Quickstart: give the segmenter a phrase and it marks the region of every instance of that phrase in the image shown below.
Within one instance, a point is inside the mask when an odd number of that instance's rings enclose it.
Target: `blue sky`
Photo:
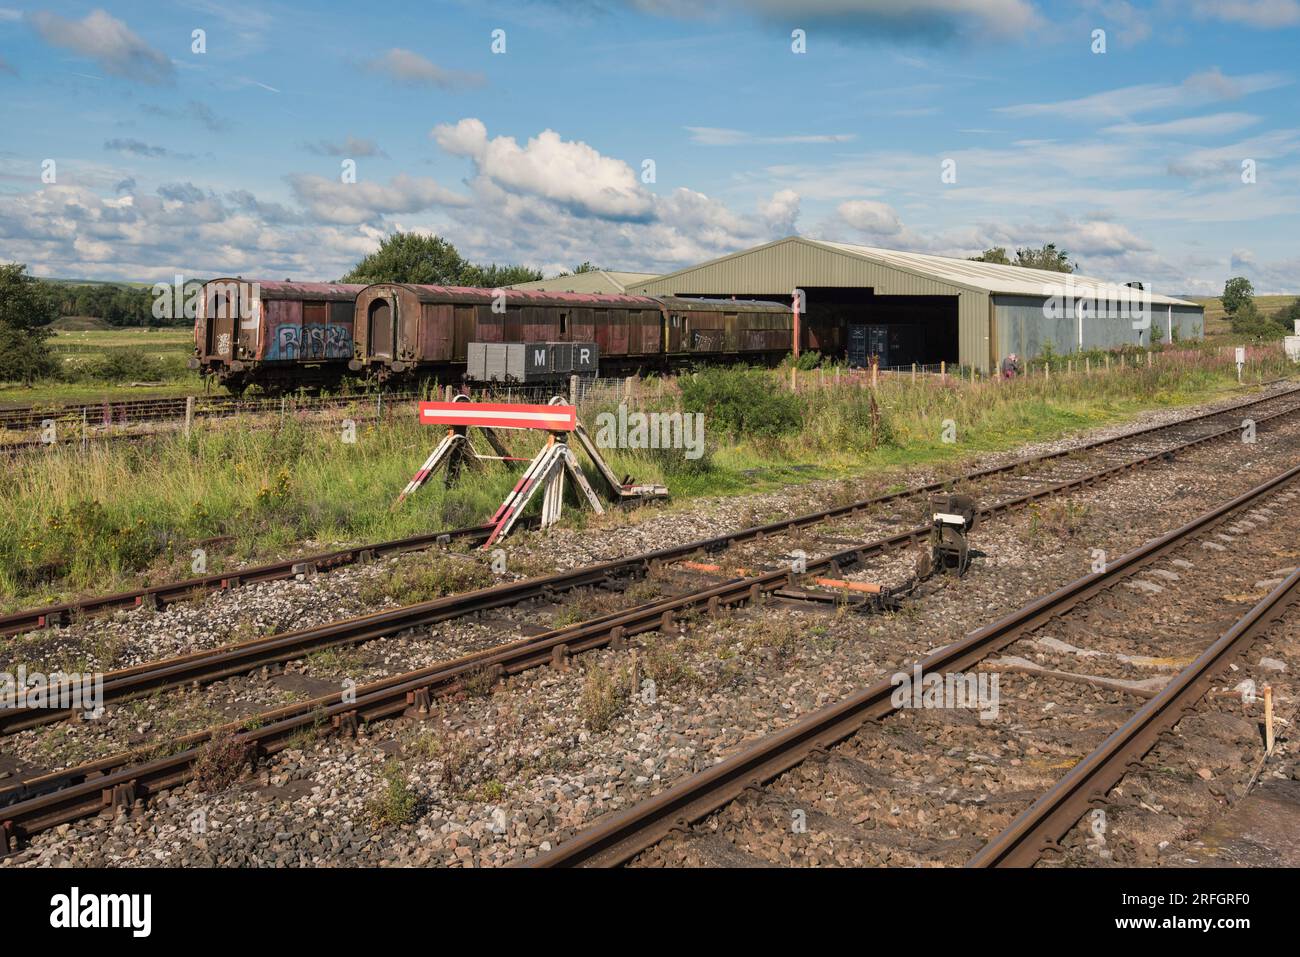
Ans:
[[[395,228],[438,232],[477,262],[522,262],[552,272],[588,259],[610,268],[666,271],[788,234],[953,255],[1056,241],[1091,275],[1146,281],[1159,292],[1216,293],[1229,275],[1248,275],[1261,292],[1300,291],[1300,110],[1296,107],[1300,0],[1178,0],[1057,4],[1018,0],[617,0],[309,5],[182,0],[176,3],[63,4],[0,8],[0,259],[26,262],[37,275],[142,280],[221,274],[300,279],[335,279]],[[806,53],[792,50],[796,29],[806,37]],[[1094,52],[1096,30],[1105,30],[1105,53]],[[194,30],[204,30],[205,51],[195,52]]]

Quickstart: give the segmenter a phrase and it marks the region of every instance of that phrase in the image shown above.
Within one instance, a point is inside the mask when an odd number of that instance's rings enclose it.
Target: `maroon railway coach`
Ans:
[[[465,287],[381,283],[368,286],[355,296],[354,356],[348,367],[355,374],[386,380],[395,377],[436,376],[446,381],[463,375],[469,343],[596,342],[601,375],[682,367],[698,361],[776,362],[791,350],[792,313],[789,307],[772,302],[482,289]]]
[[[366,287],[357,284],[262,281],[225,278],[211,280],[204,285],[195,326],[195,350],[189,365],[205,375],[212,375],[236,395],[252,384],[270,392],[305,387],[336,386],[348,375],[348,362],[354,354],[353,328],[355,298]]]

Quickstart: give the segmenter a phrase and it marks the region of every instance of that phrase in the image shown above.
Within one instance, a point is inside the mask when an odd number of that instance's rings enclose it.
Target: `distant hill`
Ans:
[[[1205,312],[1205,335],[1225,334],[1231,331],[1221,297],[1188,296],[1188,299],[1204,306]],[[1270,315],[1289,306],[1299,298],[1297,295],[1255,295],[1254,300],[1259,311],[1265,315]]]

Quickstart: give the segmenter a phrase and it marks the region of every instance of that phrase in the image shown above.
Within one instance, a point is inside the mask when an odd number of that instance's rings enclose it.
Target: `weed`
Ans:
[[[396,761],[390,761],[385,764],[382,777],[383,783],[381,791],[367,802],[366,807],[374,827],[395,827],[410,823],[415,819],[419,803],[418,795],[408,782],[404,771]]]

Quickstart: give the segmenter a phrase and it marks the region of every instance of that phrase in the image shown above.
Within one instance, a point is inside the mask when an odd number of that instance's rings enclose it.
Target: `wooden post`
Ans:
[[[1085,375],[1090,376],[1091,369],[1090,368],[1090,357],[1085,357]]]
[[[946,360],[941,360],[940,369],[941,383],[946,383]]]
[[[879,360],[878,357],[873,357],[871,363],[871,385],[874,390],[878,384]]]
[[[1109,373],[1110,367],[1110,354],[1106,353],[1104,356],[1105,371]]]
[[[790,387],[791,391],[797,393],[797,368],[792,364],[790,372]]]
[[[1044,379],[1050,382],[1050,362],[1044,362]]]
[[[1146,356],[1146,362],[1148,369],[1152,368],[1152,358],[1153,354],[1151,351],[1147,351]]]
[[[1263,690],[1264,700],[1266,747],[1266,754],[1271,754],[1275,745],[1273,707],[1273,698],[1271,685],[1265,685]]]
[[[187,439],[190,436],[194,419],[195,405],[195,400],[194,396],[187,396],[186,401],[185,415],[184,434]]]
[[[578,388],[579,378],[576,374],[570,376],[569,390],[570,404],[576,407],[578,400]]]
[[[917,364],[913,361],[911,371],[911,378],[913,383],[915,383],[917,375]]]

